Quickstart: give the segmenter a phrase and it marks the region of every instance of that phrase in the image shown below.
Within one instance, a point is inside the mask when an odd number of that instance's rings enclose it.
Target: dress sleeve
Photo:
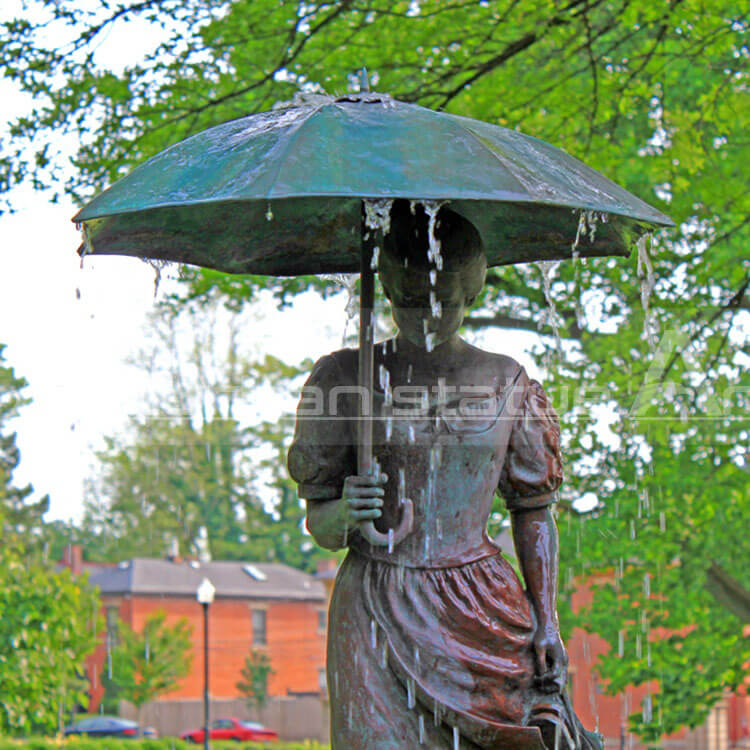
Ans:
[[[560,428],[558,418],[543,388],[537,381],[529,380],[528,384],[513,425],[498,488],[500,493],[505,499],[508,511],[521,511],[545,507],[556,501],[556,492],[563,480],[562,459],[560,448]]]
[[[294,439],[288,452],[287,463],[290,475],[298,485],[299,497],[309,500],[326,500],[341,497],[344,481],[347,476],[356,473],[356,452],[353,437],[353,421],[347,407],[347,398],[332,401],[341,405],[340,413],[332,414],[330,394],[331,389],[342,385],[342,371],[334,356],[328,354],[317,361],[304,387],[297,409]]]

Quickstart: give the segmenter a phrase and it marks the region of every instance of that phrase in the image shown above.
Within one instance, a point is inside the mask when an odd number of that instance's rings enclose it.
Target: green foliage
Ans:
[[[286,393],[303,371],[269,356],[255,361],[241,354],[243,328],[248,318],[217,303],[214,292],[197,300],[172,299],[156,307],[152,320],[150,344],[133,363],[147,370],[155,383],[164,384],[149,394],[149,414],[131,419],[129,434],[106,438],[106,448],[99,453],[100,475],[89,483],[85,517],[79,536],[86,540],[88,553],[96,559],[114,561],[139,556],[165,557],[176,540],[182,555],[201,555],[205,544],[213,558],[280,562],[304,569],[313,569],[315,559],[322,554],[303,532],[304,511],[286,471],[286,451],[294,425],[290,418],[267,424],[242,410],[243,401],[273,386],[278,395]]]
[[[14,369],[4,364],[4,345],[0,344],[0,517],[2,521],[0,528],[4,541],[23,540],[27,546],[35,540],[39,543],[42,526],[42,518],[49,508],[49,500],[47,496],[35,501],[29,500],[33,490],[31,484],[21,488],[13,486],[12,476],[20,460],[20,452],[16,443],[16,434],[7,430],[8,423],[18,415],[21,408],[30,403],[30,399],[26,397],[22,393],[28,384],[24,378],[16,376]]]
[[[268,697],[268,680],[273,671],[268,653],[253,648],[245,658],[245,662],[241,671],[241,679],[235,684],[238,690],[245,698],[249,708],[261,708],[266,704]]]
[[[141,632],[135,632],[124,622],[119,622],[117,635],[118,643],[110,649],[111,671],[107,664],[102,678],[108,705],[123,699],[130,702],[138,709],[149,701],[175,689],[190,672],[192,656],[191,628],[183,618],[171,626],[166,624],[166,613],[158,612],[147,617]]]
[[[353,0],[302,4],[268,0],[127,2],[90,13],[71,0],[34,0],[46,23],[8,18],[0,45],[7,75],[35,97],[36,110],[13,124],[13,139],[0,156],[0,189],[27,180],[43,188],[54,183],[75,196],[86,196],[164,147],[211,125],[269,107],[303,88],[343,92],[357,86],[352,73],[366,64],[376,87],[397,97],[522,130],[560,146],[672,216],[679,226],[654,238],[650,331],[663,350],[654,354],[644,335],[639,286],[650,276],[634,260],[590,260],[558,266],[551,288],[563,341],[562,358],[544,359],[548,386],[563,418],[568,478],[561,505],[561,551],[565,586],[595,570],[617,574],[612,584],[598,589],[593,606],[576,621],[604,636],[612,649],[600,667],[612,690],[658,680],[652,715],[633,715],[634,728],[647,738],[701,721],[718,691],[738,684],[749,657],[741,623],[705,587],[707,572],[714,564],[748,589],[747,424],[748,351],[746,334],[750,272],[748,256],[747,128],[747,20],[730,0],[653,3],[646,0],[490,2]],[[497,326],[551,333],[540,271],[532,265],[491,271],[486,292],[467,322],[469,330]],[[206,270],[188,273],[191,294],[198,302],[217,290],[238,309],[265,286],[283,301],[320,280],[226,277]],[[158,52],[119,71],[107,70],[97,53],[105,34],[126,22],[163,25],[170,31]],[[63,129],[71,129],[81,141],[73,175],[62,181],[56,144]],[[67,48],[51,47],[50,27],[58,24],[76,39]],[[571,503],[588,492],[596,496],[596,509],[581,516]]]
[[[84,660],[96,647],[99,605],[98,595],[88,587],[85,579],[74,579],[68,570],[55,570],[23,555],[21,549],[4,539],[0,551],[0,703],[0,734],[27,734],[32,730],[54,732],[78,704],[87,702],[87,683],[84,672]]]
[[[582,331],[577,361],[560,363],[551,369],[556,401],[568,404],[564,420],[569,481],[565,494],[562,542],[563,576],[569,590],[588,573],[608,573],[612,582],[597,586],[592,606],[567,621],[603,636],[611,648],[598,667],[613,694],[630,684],[659,685],[648,703],[631,716],[631,727],[649,742],[684,725],[697,726],[724,691],[735,689],[746,679],[750,640],[743,636],[742,622],[716,593],[708,574],[719,569],[733,580],[735,593],[750,586],[746,560],[750,552],[746,530],[750,524],[750,508],[747,502],[748,371],[741,366],[742,335],[737,336],[742,311],[733,309],[732,297],[725,296],[722,306],[695,308],[676,287],[676,271],[663,264],[653,305],[658,311],[658,342],[652,352],[641,334],[643,314],[632,301],[624,304],[632,325],[621,325],[615,332]],[[570,502],[588,492],[599,501],[591,513],[581,516],[571,511]],[[596,402],[607,405],[609,428],[604,430],[594,414]]]

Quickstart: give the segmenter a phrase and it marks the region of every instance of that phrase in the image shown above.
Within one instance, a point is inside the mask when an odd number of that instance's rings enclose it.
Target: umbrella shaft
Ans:
[[[360,392],[366,395],[360,401],[360,413],[358,423],[358,474],[362,476],[373,472],[372,436],[372,417],[374,374],[374,317],[373,313],[375,292],[374,283],[374,271],[372,267],[373,250],[377,233],[366,226],[364,202],[362,209],[361,236],[362,240],[361,251],[360,282],[361,286],[360,299],[359,362],[359,378]]]

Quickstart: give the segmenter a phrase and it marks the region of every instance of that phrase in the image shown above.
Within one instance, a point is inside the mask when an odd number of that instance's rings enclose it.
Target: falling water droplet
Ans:
[[[420,714],[418,719],[419,733],[419,743],[420,745],[424,744],[425,724],[424,719],[424,715]]]
[[[662,533],[665,532],[666,528],[666,515],[664,511],[660,511],[659,516],[659,520],[660,530]]]
[[[382,364],[380,364],[378,372],[379,372],[379,384],[381,388],[386,391],[390,384],[390,373],[388,369]]]
[[[643,588],[644,596],[647,600],[650,596],[650,573],[645,573],[643,580]]]
[[[384,234],[388,234],[390,230],[390,224],[391,208],[393,201],[390,199],[369,199],[364,201],[365,213],[365,223],[368,229],[375,230],[380,230]]]
[[[415,686],[413,678],[408,678],[407,683],[407,705],[408,709],[412,709],[416,706],[415,695]]]
[[[265,214],[265,218],[269,222],[273,220],[274,216],[272,211],[270,201],[267,205],[267,210]]]
[[[554,299],[553,300],[551,286],[554,273],[559,264],[557,261],[541,261],[536,264],[540,271],[542,276],[542,283],[545,300],[547,304],[547,311],[546,322],[551,327],[555,341],[558,357],[562,358],[562,343],[559,330],[559,316]]]
[[[437,280],[437,271],[433,269],[434,270],[430,270],[429,275],[430,284],[435,287]]]
[[[637,251],[637,274],[641,281],[641,301],[644,312],[644,321],[643,330],[650,347],[653,351],[656,340],[650,308],[650,299],[656,282],[656,278],[650,256],[649,249],[651,242],[651,235],[647,233],[641,236],[636,243]]]
[[[394,528],[389,528],[387,533],[388,539],[388,553],[391,554],[393,553],[394,545]]]
[[[453,750],[460,750],[460,736],[458,728],[455,725],[453,728]]]
[[[442,314],[442,307],[441,303],[437,298],[437,296],[434,290],[431,290],[429,295],[431,312],[432,316],[437,319],[441,318]]]
[[[652,719],[652,696],[649,694],[644,698],[643,703],[643,707],[642,714],[644,723],[651,723]]]
[[[375,620],[371,618],[370,625],[371,647],[376,650],[377,647],[377,628]]]
[[[624,655],[625,630],[620,630],[618,634],[618,655],[621,659]]]

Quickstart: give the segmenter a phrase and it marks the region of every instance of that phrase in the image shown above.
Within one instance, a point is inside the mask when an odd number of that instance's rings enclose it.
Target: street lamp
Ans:
[[[204,750],[209,750],[209,715],[210,711],[209,702],[209,653],[208,646],[209,642],[208,619],[209,606],[213,602],[215,593],[215,588],[208,578],[204,577],[198,588],[196,596],[198,602],[202,605],[203,609],[204,649]]]

